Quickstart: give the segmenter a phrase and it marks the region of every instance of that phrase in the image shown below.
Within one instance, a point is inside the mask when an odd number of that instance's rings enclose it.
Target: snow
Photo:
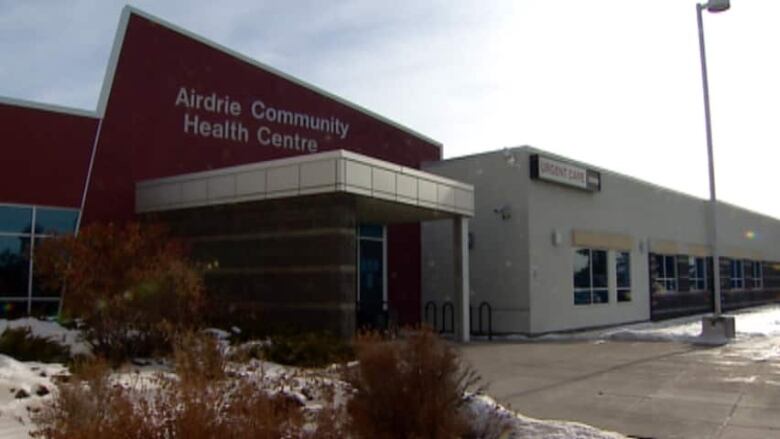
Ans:
[[[701,333],[701,315],[666,320],[659,322],[646,322],[605,329],[568,333],[557,333],[534,337],[515,335],[492,338],[504,340],[545,341],[588,340],[597,341],[603,340],[624,341],[654,341],[697,342]],[[737,342],[780,335],[780,305],[768,305],[729,313],[736,317]]]
[[[28,317],[14,320],[10,320],[0,319],[0,334],[8,328],[18,328],[25,327],[29,328],[32,335],[54,341],[62,345],[70,348],[71,355],[78,355],[80,354],[89,355],[92,351],[87,343],[83,341],[80,331],[65,328],[55,321],[37,319]]]
[[[34,410],[42,405],[44,401],[51,398],[51,393],[41,397],[35,393],[39,386],[43,386],[49,391],[55,390],[55,386],[52,380],[53,376],[68,373],[62,364],[48,364],[33,362],[20,362],[10,357],[0,354],[0,438],[20,438],[27,437],[31,427],[29,417],[30,410]],[[30,396],[17,399],[15,395],[21,388]]]
[[[497,424],[502,433],[501,438],[534,438],[557,439],[613,439],[626,438],[622,435],[614,432],[605,431],[580,423],[568,421],[542,420],[531,418],[515,413],[505,408],[487,395],[471,395],[467,397],[468,408],[479,432],[482,426],[486,429],[496,428]]]

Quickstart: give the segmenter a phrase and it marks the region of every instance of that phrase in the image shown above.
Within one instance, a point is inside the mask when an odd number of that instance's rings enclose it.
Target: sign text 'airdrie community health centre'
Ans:
[[[310,153],[318,152],[318,144],[317,139],[301,135],[297,130],[291,133],[276,132],[271,126],[285,125],[298,129],[321,132],[326,136],[333,136],[342,140],[346,139],[351,125],[334,116],[326,117],[272,106],[259,99],[254,99],[245,106],[241,102],[226,95],[221,96],[216,93],[199,93],[194,89],[181,86],[178,91],[175,102],[176,107],[186,108],[183,118],[183,132],[187,134],[208,138],[227,140],[243,143],[249,143],[251,139],[261,145]],[[260,125],[251,130],[239,118],[245,111],[249,111],[253,119],[259,121]]]

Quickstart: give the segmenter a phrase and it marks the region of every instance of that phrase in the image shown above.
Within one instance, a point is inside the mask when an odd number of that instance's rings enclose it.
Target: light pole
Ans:
[[[704,4],[696,4],[703,93],[705,113],[706,134],[708,158],[709,184],[710,197],[709,208],[710,225],[709,230],[709,242],[711,247],[713,267],[714,309],[712,318],[705,318],[702,323],[702,337],[716,338],[721,339],[734,337],[734,324],[733,317],[727,320],[722,317],[719,252],[717,242],[717,200],[716,196],[710,109],[708,76],[707,72],[702,10],[714,13],[726,11],[730,8],[730,0],[711,0]]]

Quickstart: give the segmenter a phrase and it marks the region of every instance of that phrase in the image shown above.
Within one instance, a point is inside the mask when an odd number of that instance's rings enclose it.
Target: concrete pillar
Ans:
[[[468,218],[460,216],[454,219],[453,235],[454,279],[454,289],[456,322],[455,326],[456,334],[459,340],[463,342],[469,342],[470,336],[470,324],[469,320],[470,300],[469,252],[468,245]]]

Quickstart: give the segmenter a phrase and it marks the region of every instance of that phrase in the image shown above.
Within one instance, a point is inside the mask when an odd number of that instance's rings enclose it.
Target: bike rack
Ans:
[[[454,310],[454,306],[452,302],[444,302],[442,306],[442,322],[441,333],[449,333],[454,334],[455,331],[454,326],[454,321],[455,315]],[[447,320],[446,318],[448,309],[449,310],[450,322],[450,328],[448,332],[447,328]]]
[[[433,310],[432,314],[433,318],[432,328],[437,331],[437,307],[435,301],[429,301],[425,304],[424,311],[424,318],[426,322],[430,324],[429,313],[429,309]]]
[[[480,335],[484,335],[483,327],[482,322],[483,324],[482,316],[483,318],[483,308],[487,309],[488,325],[488,340],[492,340],[493,331],[492,322],[492,307],[487,301],[483,301],[479,306],[478,311],[478,317],[479,331]]]

